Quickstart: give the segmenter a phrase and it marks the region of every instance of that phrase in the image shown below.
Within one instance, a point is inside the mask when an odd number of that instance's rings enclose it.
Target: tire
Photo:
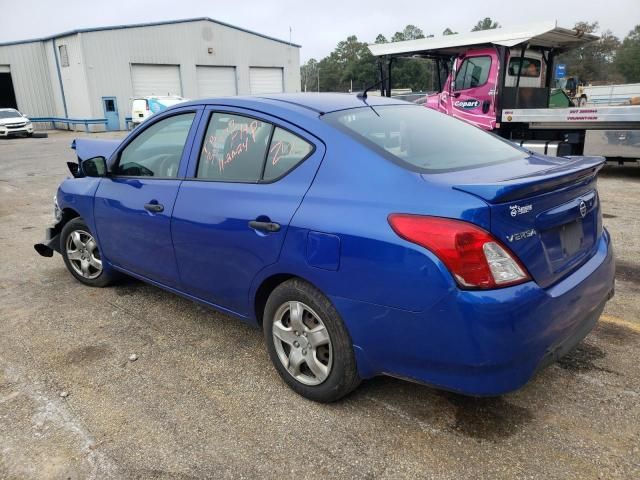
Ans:
[[[74,218],[65,224],[60,235],[60,249],[66,266],[69,271],[77,280],[86,285],[94,287],[104,287],[112,283],[114,279],[114,274],[106,270],[102,264],[102,257],[96,241],[83,219],[79,218]]]
[[[326,296],[313,286],[299,279],[291,279],[276,287],[267,300],[263,318],[263,329],[268,352],[272,362],[281,377],[295,392],[313,401],[325,403],[336,401],[354,390],[360,382],[350,336],[339,314]],[[295,316],[303,322],[295,321]],[[290,370],[285,364],[291,364]],[[294,358],[294,364],[289,363]]]

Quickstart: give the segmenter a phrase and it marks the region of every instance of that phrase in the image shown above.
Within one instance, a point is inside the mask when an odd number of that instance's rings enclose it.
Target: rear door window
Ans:
[[[232,182],[258,182],[261,177],[273,126],[269,123],[257,119],[229,113],[212,113],[200,153],[197,174],[197,178],[203,179]]]

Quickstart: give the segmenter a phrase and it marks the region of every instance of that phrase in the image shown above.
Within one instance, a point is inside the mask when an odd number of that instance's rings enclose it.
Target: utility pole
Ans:
[[[320,90],[320,69],[318,66],[317,71],[317,91],[319,94]]]

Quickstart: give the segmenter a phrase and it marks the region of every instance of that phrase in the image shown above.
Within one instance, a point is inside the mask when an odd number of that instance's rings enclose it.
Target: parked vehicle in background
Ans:
[[[388,374],[471,395],[497,395],[522,387],[538,370],[571,350],[594,326],[613,292],[615,268],[610,236],[603,226],[596,176],[604,161],[599,157],[576,157],[563,161],[525,151],[496,136],[427,108],[395,99],[338,94],[295,94],[194,101],[172,107],[146,121],[119,144],[80,138],[74,144],[81,163],[69,165],[74,177],[61,182],[55,200],[56,223],[36,249],[44,257],[60,251],[71,275],[88,286],[105,286],[122,272],[226,312],[262,328],[270,358],[281,377],[295,391],[315,401],[333,401],[353,390],[362,378]],[[259,369],[237,369],[237,375],[255,374]]]
[[[393,59],[397,57],[433,58],[439,86],[438,92],[429,96],[426,106],[498,134],[530,150],[552,156],[583,155],[600,155],[619,162],[640,160],[640,106],[628,105],[613,106],[603,105],[571,106],[570,100],[562,90],[553,88],[554,58],[561,53],[597,40],[596,36],[572,29],[561,28],[554,23],[547,23],[496,29],[432,38],[368,45],[374,56],[380,57],[380,69],[387,68],[386,81],[382,88],[386,96],[391,96],[388,78],[393,79]]]
[[[640,100],[640,82],[633,84],[599,85],[594,85],[578,86],[575,100],[581,106],[605,106],[638,104],[638,100],[634,104],[633,99],[635,98]]]
[[[21,135],[32,136],[34,129],[32,123],[29,118],[28,118],[17,110],[12,108],[0,108],[0,137],[5,137],[17,135]]]
[[[140,124],[150,116],[161,111],[165,110],[169,107],[186,101],[185,98],[178,96],[145,96],[147,97],[134,98],[132,102],[132,110],[131,117],[134,127]]]

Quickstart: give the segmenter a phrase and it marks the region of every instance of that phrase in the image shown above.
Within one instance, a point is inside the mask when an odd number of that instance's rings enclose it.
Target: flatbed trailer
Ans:
[[[554,59],[560,53],[596,41],[598,37],[577,30],[558,27],[555,23],[546,23],[425,39],[369,45],[371,52],[377,57],[381,82],[381,94],[389,96],[392,78],[392,66],[396,57],[429,58],[435,61],[439,90],[427,98],[426,106],[498,134],[533,151],[554,156],[577,155],[600,155],[617,162],[640,160],[640,106],[590,106],[562,108],[549,108],[552,89]]]

